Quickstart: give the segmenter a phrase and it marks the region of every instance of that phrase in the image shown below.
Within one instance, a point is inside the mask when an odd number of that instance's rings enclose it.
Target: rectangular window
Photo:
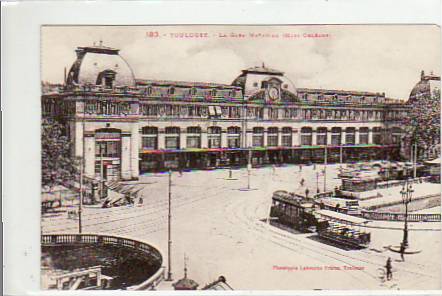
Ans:
[[[270,134],[272,135],[268,135],[268,141],[267,145],[270,147],[273,147],[278,146],[278,136],[274,134]]]
[[[157,137],[155,136],[151,136],[153,137],[143,137],[142,140],[142,145],[143,149],[157,149]]]
[[[186,148],[200,148],[200,136],[187,136]]]
[[[312,135],[301,135],[301,145],[306,145],[308,146],[312,145]]]
[[[210,106],[208,107],[209,109],[209,116],[216,116],[215,106]]]
[[[240,146],[240,137],[238,136],[231,136],[233,137],[228,137],[228,147],[231,148],[239,148]]]
[[[327,143],[327,138],[326,134],[318,134],[317,137],[317,145],[326,145]]]
[[[252,141],[252,145],[255,147],[263,147],[264,145],[263,138],[264,140],[263,135],[253,135]]]
[[[359,138],[360,138],[359,140],[360,144],[368,144],[368,134],[366,133],[361,134],[363,133],[361,133]]]
[[[331,139],[332,145],[340,145],[341,143],[341,138],[340,134],[332,134]]]
[[[208,148],[220,148],[221,146],[221,141],[220,137],[216,137],[216,136],[214,137],[209,137],[208,140]]]
[[[346,133],[346,144],[355,144],[355,135],[351,133]]]
[[[96,144],[95,151],[96,157],[101,157],[99,156],[103,155],[103,157],[110,157],[114,158],[119,157],[120,153],[120,141],[97,141]]]
[[[291,147],[292,145],[292,139],[291,135],[283,135],[282,138],[282,146],[287,147]]]
[[[177,136],[166,136],[165,141],[165,145],[166,149],[179,149],[179,137]]]

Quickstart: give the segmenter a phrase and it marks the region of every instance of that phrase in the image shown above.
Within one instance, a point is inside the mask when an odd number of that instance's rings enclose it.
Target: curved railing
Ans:
[[[405,214],[403,213],[378,212],[372,211],[367,211],[361,210],[361,217],[371,220],[397,221],[405,221]],[[432,214],[418,213],[408,213],[408,222],[441,222],[441,214],[436,213]]]
[[[122,246],[126,248],[133,249],[144,253],[155,260],[159,261],[161,267],[163,260],[161,253],[154,247],[146,243],[126,238],[108,235],[88,234],[48,234],[46,235],[41,235],[41,246],[68,245],[83,244],[110,245]],[[152,276],[140,284],[125,288],[128,290],[146,290],[152,288],[164,279],[164,268],[160,267],[158,271]]]

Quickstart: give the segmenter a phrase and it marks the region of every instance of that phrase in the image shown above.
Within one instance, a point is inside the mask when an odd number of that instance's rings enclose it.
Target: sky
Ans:
[[[136,78],[143,79],[177,80],[222,83],[229,84],[246,68],[262,65],[282,71],[299,88],[318,88],[363,91],[384,92],[388,98],[407,99],[411,90],[420,78],[421,70],[439,75],[441,71],[441,52],[440,27],[433,25],[316,25],[266,26],[209,26],[43,26],[41,30],[41,50],[42,80],[57,83],[62,83],[64,67],[69,70],[76,57],[74,49],[78,46],[91,46],[102,41],[103,45],[120,49],[120,54],[131,66]],[[188,37],[181,37],[186,32]]]

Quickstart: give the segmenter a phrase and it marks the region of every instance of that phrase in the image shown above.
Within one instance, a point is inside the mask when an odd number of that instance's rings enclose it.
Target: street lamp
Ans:
[[[408,248],[408,204],[411,202],[413,193],[414,191],[412,187],[412,183],[407,179],[400,192],[401,194],[402,200],[405,206],[404,233],[403,237],[403,241],[402,243],[404,248]]]

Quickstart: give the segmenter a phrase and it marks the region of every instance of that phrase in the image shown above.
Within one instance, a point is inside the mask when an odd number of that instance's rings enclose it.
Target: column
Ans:
[[[357,127],[355,130],[355,145],[358,145],[360,143],[359,134],[359,130]]]
[[[131,143],[131,178],[134,179],[138,179],[139,175],[139,144],[140,140],[138,123],[134,123],[132,124]]]
[[[95,138],[94,133],[85,133],[84,142],[84,172],[87,177],[89,177],[94,178],[95,174]]]
[[[207,130],[203,130],[201,134],[201,148],[207,148],[208,146],[208,141]]]
[[[368,144],[373,144],[373,129],[371,128],[369,128],[368,135]]]
[[[228,146],[227,135],[227,131],[223,129],[221,132],[221,148],[227,148]]]
[[[187,133],[182,131],[185,129],[182,129],[179,136],[179,140],[180,144],[179,142],[180,149],[185,149],[187,146]]]
[[[247,133],[246,143],[246,147],[243,148],[247,148],[252,147],[253,139],[253,131],[251,130],[247,130],[246,135]]]
[[[345,145],[346,143],[346,133],[344,127],[341,131],[341,145]]]
[[[277,137],[278,135],[277,142],[277,146],[280,147],[282,146],[282,129],[278,129],[278,132]]]
[[[263,140],[263,146],[266,147],[268,146],[268,140],[267,142],[268,133],[266,129],[265,128],[263,135],[264,139]]]
[[[318,145],[317,144],[317,134],[316,129],[314,130],[312,130],[312,146]]]
[[[331,145],[332,143],[332,132],[331,128],[327,128],[327,145]]]
[[[295,129],[293,129],[292,132],[292,146],[299,146],[300,144],[300,133]]]
[[[121,178],[124,180],[130,180],[131,178],[131,134],[127,132],[123,132],[122,134],[121,132]]]
[[[165,149],[165,130],[163,129],[159,129],[158,132],[158,148],[159,150],[164,149]]]

